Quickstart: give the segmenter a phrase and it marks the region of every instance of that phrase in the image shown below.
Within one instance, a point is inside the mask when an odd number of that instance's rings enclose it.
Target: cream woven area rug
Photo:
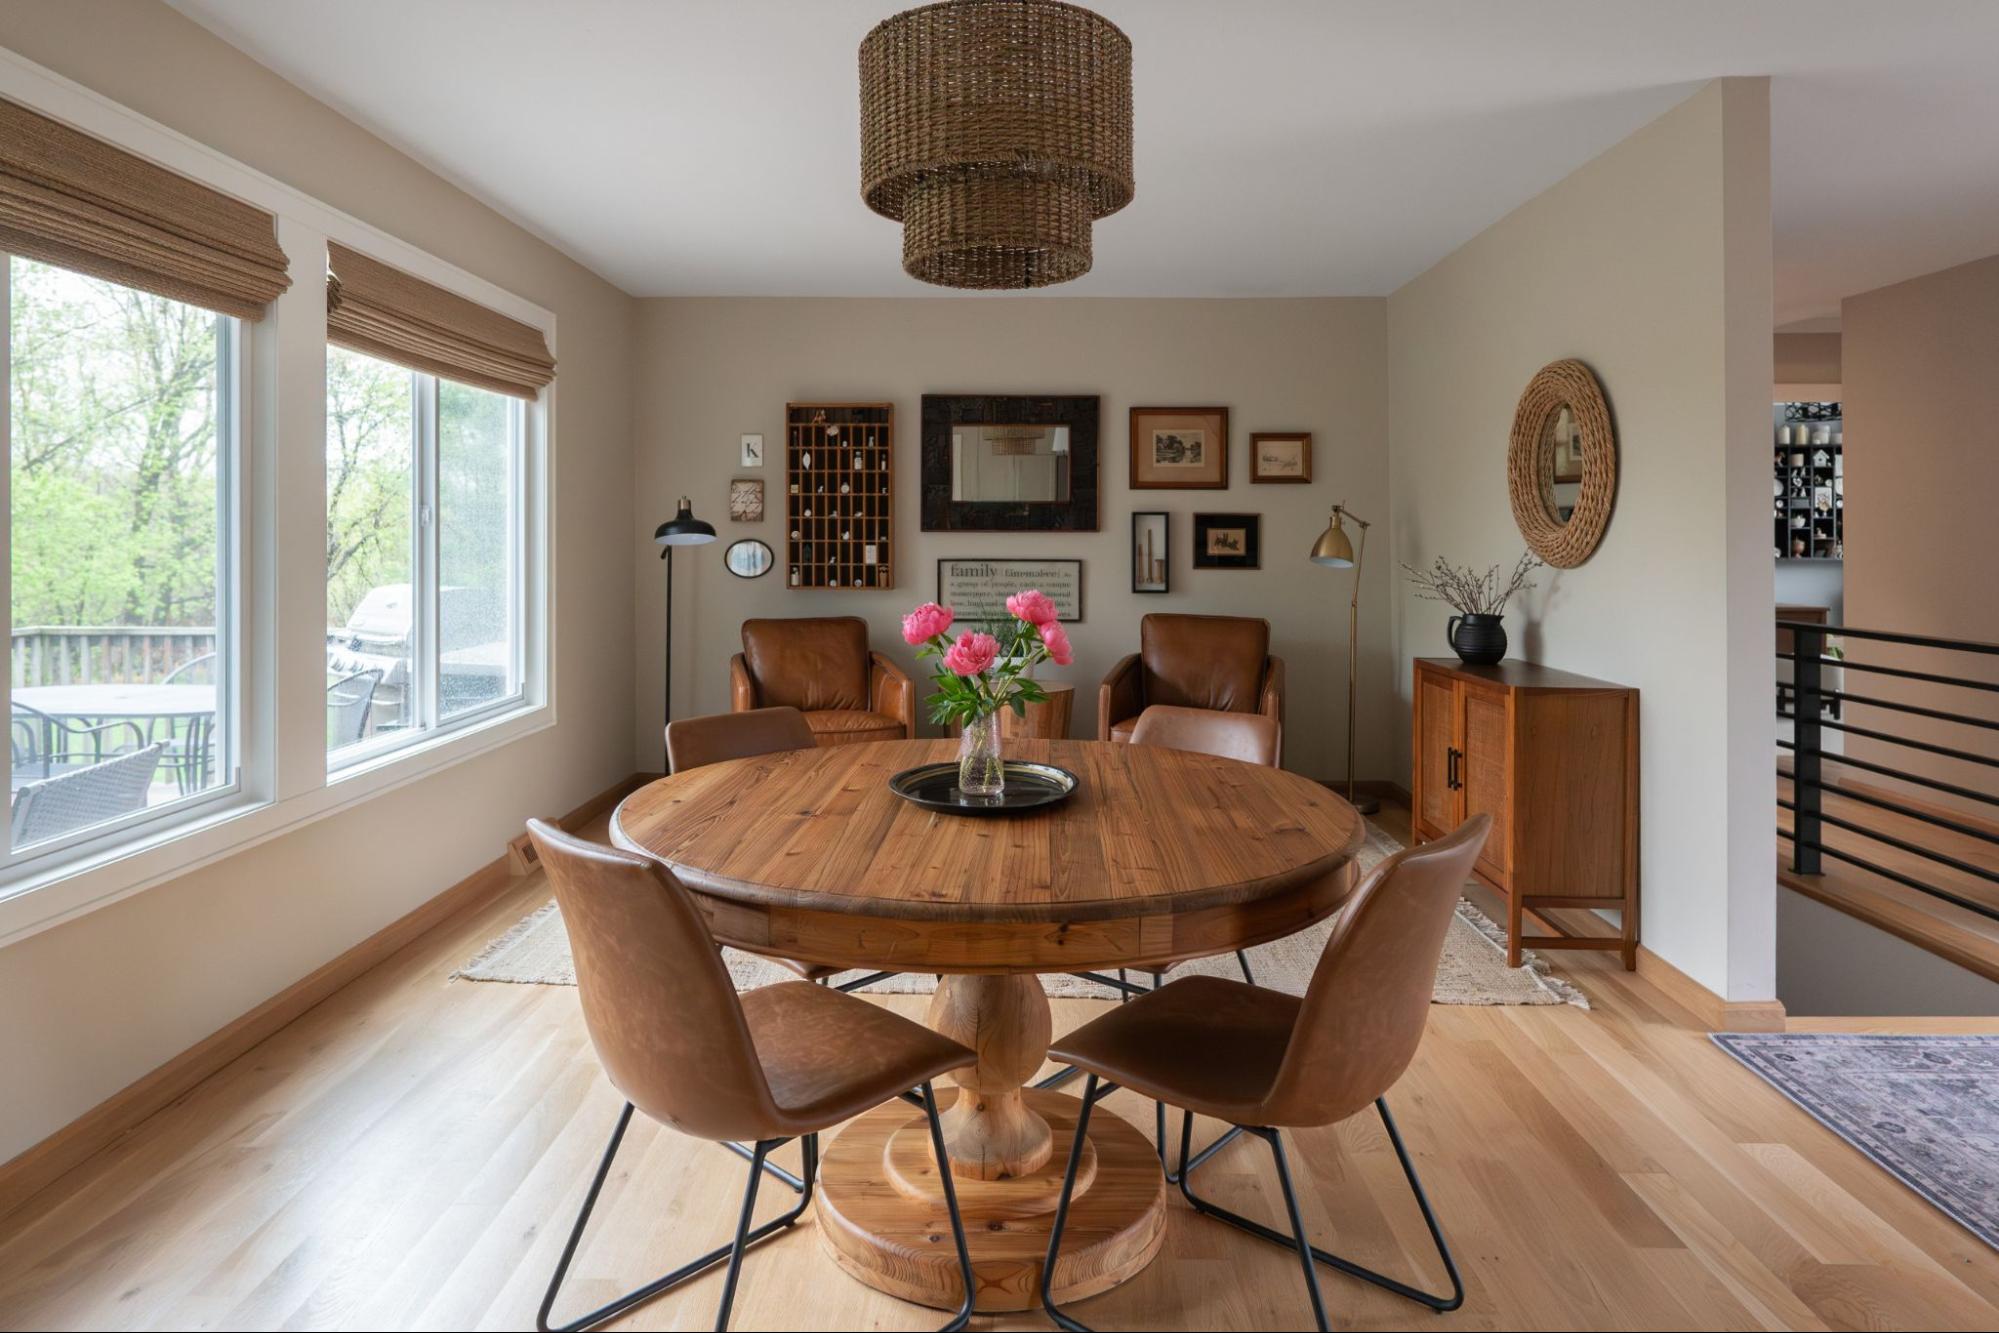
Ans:
[[[1520,968],[1506,967],[1503,929],[1462,899],[1447,935],[1433,996],[1434,1003],[1458,1005],[1549,1005],[1566,1003],[1587,1009],[1589,1003],[1578,989],[1550,971],[1544,960],[1528,951]],[[532,913],[484,949],[454,976],[472,981],[572,985],[576,982],[568,939],[554,901]],[[1251,965],[1259,985],[1303,995],[1331,928],[1329,921],[1289,937],[1249,950]],[[739,991],[793,978],[795,974],[756,956],[725,947],[724,956]],[[1115,991],[1080,978],[1058,974],[1041,977],[1047,994],[1058,997],[1115,998]],[[928,994],[935,989],[935,977],[927,973],[900,974],[869,988],[872,993]],[[1372,823],[1358,860],[1364,871],[1399,849],[1400,844]],[[1171,976],[1203,973],[1240,979],[1240,970],[1232,955],[1182,963]]]

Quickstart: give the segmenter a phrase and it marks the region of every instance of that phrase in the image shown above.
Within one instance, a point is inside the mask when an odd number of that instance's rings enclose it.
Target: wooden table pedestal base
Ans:
[[[923,1113],[901,1102],[885,1105],[846,1124],[823,1154],[817,1205],[820,1238],[835,1261],[856,1279],[899,1298],[940,1309],[955,1309],[962,1297],[957,1261]],[[1165,1228],[1165,1184],[1154,1146],[1140,1131],[1101,1104],[1094,1110],[1055,1283],[1056,1299],[1064,1303],[1100,1294],[1143,1270],[1160,1248]],[[1040,1167],[1017,1178],[983,1180],[953,1173],[978,1286],[975,1308],[982,1312],[1018,1311],[1038,1307],[1040,1275],[1081,1101],[1060,1091],[1026,1090],[1027,1106],[1048,1123],[1056,1149]],[[939,1088],[940,1105],[968,1092]]]

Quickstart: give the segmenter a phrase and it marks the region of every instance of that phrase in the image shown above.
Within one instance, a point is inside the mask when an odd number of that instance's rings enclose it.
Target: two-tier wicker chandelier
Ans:
[[[1092,267],[1092,222],[1124,207],[1133,198],[1131,45],[1124,33],[1100,15],[1061,0],[948,0],[895,15],[872,30],[859,47],[862,197],[872,210],[904,225],[903,268],[913,277],[936,285],[976,289],[1027,289],[1073,280]]]

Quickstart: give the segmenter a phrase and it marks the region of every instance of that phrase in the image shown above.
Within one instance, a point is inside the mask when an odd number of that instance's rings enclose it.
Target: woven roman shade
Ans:
[[[530,400],[554,378],[555,364],[540,330],[340,245],[329,243],[328,341],[427,373]]]
[[[9,101],[0,98],[0,249],[246,320],[257,320],[290,283],[285,256],[277,242],[273,215]]]

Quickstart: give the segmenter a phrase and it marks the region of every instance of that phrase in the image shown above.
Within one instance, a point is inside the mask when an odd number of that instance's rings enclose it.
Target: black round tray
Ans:
[[[1001,794],[994,797],[967,796],[958,788],[959,764],[954,762],[928,764],[897,772],[889,781],[890,789],[897,795],[925,809],[953,815],[984,816],[1016,814],[1057,805],[1074,792],[1079,782],[1075,773],[1055,765],[1004,760],[1005,785]]]

